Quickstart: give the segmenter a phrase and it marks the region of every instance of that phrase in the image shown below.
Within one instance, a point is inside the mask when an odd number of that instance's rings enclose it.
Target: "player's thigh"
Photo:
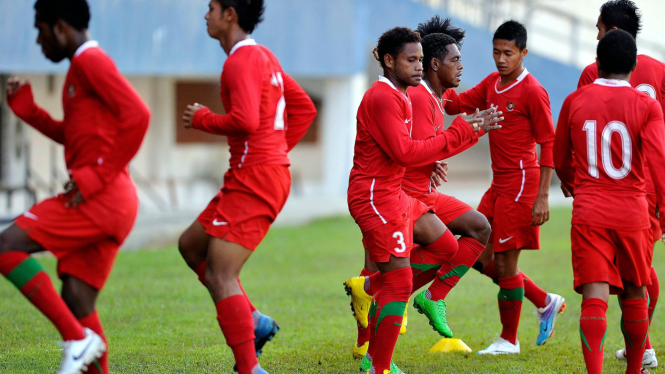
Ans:
[[[620,294],[623,290],[623,284],[619,270],[616,262],[617,256],[617,249],[615,241],[612,237],[611,230],[593,226],[573,224],[571,227],[571,255],[574,280],[574,287],[575,291],[581,294],[584,292],[583,286],[587,284],[596,283],[604,283],[608,285],[610,294]]]
[[[215,302],[234,295],[242,294],[242,290],[239,285],[237,280],[244,264],[251,255],[253,251],[236,243],[213,237],[210,241],[207,255],[205,280],[210,290]]]
[[[199,265],[205,259],[207,255],[210,237],[206,232],[206,228],[201,223],[198,219],[192,223],[181,235],[178,242],[178,248],[182,256],[186,262],[192,269]]]
[[[486,244],[488,241],[491,234],[491,227],[485,216],[476,210],[471,210],[462,214],[447,224],[447,226],[454,234],[472,238],[481,243]]]
[[[44,251],[43,247],[29,237],[26,232],[15,224],[12,224],[0,234],[0,253],[4,253],[14,251],[18,251],[28,253],[34,253]]]
[[[495,253],[513,250],[517,249],[522,250],[536,250],[540,248],[540,226],[535,226],[531,225],[532,219],[531,208],[531,204],[516,202],[512,199],[506,198],[499,195],[496,199],[494,217],[494,222],[492,226],[492,240]]]
[[[422,246],[427,246],[433,243],[441,237],[446,232],[447,228],[435,214],[431,212],[427,212],[418,218],[415,223],[413,233],[413,241]]]

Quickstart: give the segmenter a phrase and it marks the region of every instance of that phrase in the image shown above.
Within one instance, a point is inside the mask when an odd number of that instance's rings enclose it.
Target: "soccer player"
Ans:
[[[600,7],[600,14],[597,22],[598,34],[597,39],[599,40],[609,31],[613,29],[620,29],[627,32],[636,39],[637,35],[641,28],[639,11],[632,1],[624,0],[608,1]],[[646,55],[641,54],[637,55],[637,69],[631,74],[629,82],[631,86],[657,100],[662,106],[665,99],[665,64]],[[647,199],[649,203],[649,211],[651,238],[652,244],[662,239],[662,232],[656,216],[657,204],[654,185],[648,168],[645,168]],[[654,311],[659,295],[659,282],[655,269],[651,267],[651,285],[646,285],[649,301],[649,319],[651,324]],[[578,88],[591,84],[598,78],[598,73],[596,63],[592,63],[585,68],[578,83]],[[649,338],[647,338],[646,347],[643,359],[643,366],[655,368],[658,364],[656,355]],[[615,357],[625,360],[625,349],[621,349],[615,352]]]
[[[457,252],[457,243],[454,236],[426,205],[408,196],[401,188],[405,167],[431,164],[444,157],[449,151],[473,140],[478,125],[462,121],[454,123],[443,134],[421,141],[412,140],[410,136],[413,116],[407,87],[420,85],[422,77],[422,49],[419,35],[408,28],[398,27],[385,32],[380,38],[374,55],[381,64],[384,73],[365,94],[358,110],[357,121],[357,133],[354,151],[354,164],[350,176],[348,195],[349,210],[363,233],[363,245],[368,251],[369,261],[375,262],[381,274],[382,284],[380,292],[375,295],[374,313],[370,312],[376,333],[370,335],[369,351],[372,361],[371,373],[391,374],[391,357],[399,332],[406,304],[412,289],[412,283],[409,257],[414,242],[422,245],[423,249],[439,256],[440,263]]]
[[[134,224],[139,204],[135,186],[129,175],[127,165],[137,152],[148,128],[150,111],[126,79],[120,74],[111,58],[88,36],[89,8],[86,0],[38,0],[35,4],[35,26],[38,30],[37,42],[46,58],[56,63],[68,58],[71,62],[63,90],[64,120],[55,120],[34,102],[30,84],[13,77],[8,81],[7,96],[9,106],[18,117],[54,141],[64,146],[65,159],[70,178],[64,193],[41,202],[16,219],[12,225],[0,234],[0,272],[21,291],[23,295],[53,323],[62,336],[63,357],[58,374],[109,373],[104,331],[95,307],[96,300],[110,273],[119,248]],[[58,275],[63,283],[60,297],[43,268],[30,254],[48,250],[58,258]]]
[[[612,30],[601,38],[597,47],[597,70],[599,77],[593,84],[582,87],[568,97],[563,104],[556,132],[554,159],[557,173],[567,191],[574,196],[571,234],[572,258],[575,291],[583,295],[580,323],[581,345],[588,373],[595,374],[602,372],[604,342],[607,324],[606,318],[607,302],[610,294],[619,294],[622,313],[621,324],[625,341],[626,373],[648,373],[642,364],[649,325],[645,287],[651,283],[652,242],[645,186],[645,168],[649,168],[655,187],[658,204],[665,203],[665,131],[662,110],[658,102],[630,86],[629,82],[637,60],[637,49],[633,37],[624,30]],[[665,216],[661,216],[660,227],[665,227]]]
[[[264,343],[277,333],[277,325],[271,318],[261,315],[252,304],[239,283],[239,274],[244,264],[268,232],[270,226],[287,201],[291,183],[288,153],[305,133],[317,113],[313,104],[299,85],[284,72],[272,52],[249,37],[262,18],[265,3],[261,0],[211,0],[206,17],[209,35],[220,42],[222,48],[228,56],[221,75],[221,99],[227,114],[219,115],[198,104],[188,106],[183,116],[185,126],[227,137],[231,152],[230,167],[225,175],[223,187],[197,219],[182,235],[179,241],[179,249],[186,262],[195,272],[210,292],[216,307],[219,325],[235,357],[237,370],[241,374],[268,373],[258,365],[257,357]]]
[[[478,354],[518,354],[520,350],[517,332],[524,294],[538,307],[540,327],[537,344],[542,345],[552,335],[556,316],[564,304],[564,299],[558,295],[544,292],[517,267],[520,250],[539,249],[539,229],[549,218],[548,194],[552,171],[552,145],[555,137],[548,94],[534,76],[530,75],[522,63],[527,55],[527,32],[523,25],[515,21],[509,21],[499,26],[493,37],[493,56],[498,71],[491,74],[475,87],[458,95],[451,94],[446,110],[453,114],[473,108],[487,108],[493,106],[504,112],[505,119],[500,130],[489,134],[493,176],[492,185],[482,198],[478,210],[488,218],[492,227],[492,233],[485,250],[473,267],[499,283],[500,290],[498,296],[499,311],[503,329],[499,338]],[[536,143],[541,146],[540,163],[536,149]]]

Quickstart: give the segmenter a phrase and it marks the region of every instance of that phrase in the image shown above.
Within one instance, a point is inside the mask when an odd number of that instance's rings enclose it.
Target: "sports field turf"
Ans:
[[[270,373],[356,373],[359,364],[350,357],[356,328],[342,284],[347,277],[359,274],[363,257],[359,230],[350,217],[318,221],[303,227],[273,229],[242,273],[243,285],[258,308],[276,319],[282,328],[273,342],[266,346],[261,363]],[[233,361],[215,319],[214,307],[206,291],[180,258],[174,246],[163,249],[121,253],[107,286],[97,303],[111,343],[111,368],[114,373],[230,373]],[[545,346],[537,347],[535,343],[538,328],[532,304],[525,300],[519,333],[522,351],[520,356],[489,357],[473,354],[429,354],[428,349],[440,339],[429,327],[425,318],[409,307],[409,331],[399,339],[394,358],[406,373],[584,373],[578,330],[580,296],[573,292],[569,242],[570,210],[554,209],[551,220],[542,230],[542,251],[522,254],[521,269],[546,290],[566,296],[568,309],[558,320],[554,335]],[[60,335],[7,281],[0,281],[0,373],[55,373],[61,357],[56,343]],[[485,348],[500,330],[496,298],[498,287],[472,269],[448,298],[448,319],[456,337],[461,338],[475,351]],[[624,346],[619,325],[619,307],[612,297],[608,314],[609,326],[605,352],[605,373],[624,373],[624,364],[613,358],[613,351]],[[661,360],[665,360],[665,316],[657,311],[651,340]],[[665,248],[658,243],[654,258],[656,269],[665,275]],[[40,257],[39,261],[53,274],[55,262],[51,257]]]

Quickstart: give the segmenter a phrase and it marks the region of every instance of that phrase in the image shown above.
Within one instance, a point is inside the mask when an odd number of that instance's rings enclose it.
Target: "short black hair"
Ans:
[[[452,26],[452,22],[450,18],[441,19],[440,15],[436,15],[429,20],[421,23],[420,23],[416,30],[424,40],[425,37],[431,34],[438,33],[445,34],[453,38],[455,42],[461,49],[465,35],[465,30]]]
[[[637,55],[637,49],[635,39],[627,31],[616,29],[605,34],[600,40],[597,47],[597,56],[600,68],[604,72],[608,74],[627,74],[631,72],[636,63]]]
[[[262,17],[265,10],[264,0],[216,0],[221,6],[223,10],[230,8],[234,8],[238,17],[238,24],[246,32],[251,34],[259,23],[263,21]]]
[[[420,43],[421,41],[419,34],[406,27],[396,27],[389,30],[382,34],[378,41],[378,45],[373,52],[375,59],[380,62],[381,66],[385,69],[386,68],[384,60],[384,55],[389,54],[395,58],[403,49],[406,43]]]
[[[509,20],[499,26],[495,32],[493,37],[493,41],[499,39],[511,41],[515,41],[515,44],[519,49],[521,51],[525,49],[527,45],[527,33],[526,29],[522,24],[518,22],[513,20]]]
[[[87,29],[91,18],[89,6],[86,0],[37,0],[34,5],[34,9],[39,12],[40,20],[47,23],[52,27],[58,19],[61,19],[77,30],[80,31]]]
[[[425,36],[422,40],[423,54],[423,68],[424,72],[428,72],[432,58],[436,58],[442,61],[449,52],[447,46],[452,44],[456,44],[456,40],[452,37],[446,34],[438,33],[434,33]]]
[[[641,29],[641,15],[637,7],[632,0],[612,0],[603,4],[600,9],[600,17],[607,30],[616,27],[629,33],[634,38],[636,38]]]

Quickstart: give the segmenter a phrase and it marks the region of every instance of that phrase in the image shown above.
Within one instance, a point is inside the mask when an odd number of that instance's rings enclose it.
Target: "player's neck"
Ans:
[[[525,68],[520,63],[519,67],[510,73],[506,75],[501,75],[499,86],[503,87],[516,80],[523,72]]]
[[[435,73],[434,76],[430,76],[428,71],[423,78],[428,86],[437,97],[441,100],[444,94],[448,88],[443,85],[437,77]]]
[[[83,31],[71,33],[68,38],[69,40],[67,48],[67,58],[71,60],[74,56],[79,47],[86,42],[90,40],[89,34],[88,34],[87,30],[83,30]]]
[[[401,83],[400,82],[396,75],[392,72],[387,70],[384,70],[384,77],[390,81],[395,87],[405,95],[407,94],[406,89],[407,91],[407,86]]]
[[[611,80],[619,80],[630,81],[630,73],[628,74],[607,74],[601,71],[599,71],[599,78]]]
[[[224,51],[228,56],[235,45],[239,42],[250,38],[250,34],[243,30],[239,26],[236,27],[230,32],[219,39],[222,47]]]

